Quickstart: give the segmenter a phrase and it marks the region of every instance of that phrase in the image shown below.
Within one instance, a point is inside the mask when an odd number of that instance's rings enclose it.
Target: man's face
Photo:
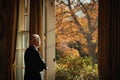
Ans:
[[[41,42],[40,37],[37,37],[36,39],[36,43],[35,43],[37,48],[39,48],[41,46]]]
[[[39,36],[38,41],[38,45],[41,46],[41,41]]]

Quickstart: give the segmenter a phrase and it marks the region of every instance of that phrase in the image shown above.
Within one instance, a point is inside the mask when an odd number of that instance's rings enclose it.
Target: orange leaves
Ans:
[[[55,29],[56,34],[56,38],[57,48],[67,50],[68,52],[62,51],[65,53],[69,53],[69,52],[68,48],[70,48],[66,45],[69,43],[77,43],[75,42],[79,41],[81,45],[82,52],[89,52],[90,47],[91,49],[91,44],[97,43],[98,33],[97,24],[98,18],[97,20],[98,16],[98,4],[97,0],[96,2],[92,2],[82,3],[81,5],[80,1],[76,2],[74,1],[76,0],[72,0],[72,4],[71,1],[69,7],[64,1],[58,5],[56,5],[56,10],[55,8],[56,14],[56,31]],[[75,50],[70,50],[74,53],[77,53],[73,51]],[[97,45],[95,45],[96,47],[97,49]],[[93,52],[95,51],[90,51]],[[71,9],[70,7],[71,5]]]

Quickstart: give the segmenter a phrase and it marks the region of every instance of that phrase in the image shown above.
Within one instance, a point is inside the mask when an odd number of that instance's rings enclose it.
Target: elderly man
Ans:
[[[39,35],[35,34],[33,34],[32,36],[31,34],[30,43],[30,47],[26,49],[24,57],[25,63],[25,71],[24,80],[41,80],[41,77],[40,72],[44,70],[42,69],[46,69],[46,64],[41,58],[39,54],[40,54],[38,50],[38,49],[41,45],[41,41]]]

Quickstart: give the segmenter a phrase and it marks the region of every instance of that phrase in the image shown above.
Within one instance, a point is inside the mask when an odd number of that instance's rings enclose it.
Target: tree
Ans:
[[[83,54],[87,54],[93,57],[93,60],[95,60],[95,58],[97,51],[97,45],[98,29],[98,1],[96,0],[60,0],[60,3],[59,0],[56,6],[56,37],[56,41],[58,44],[62,42],[63,42],[70,48],[72,48],[77,49],[80,55]],[[76,46],[74,45],[77,44]]]

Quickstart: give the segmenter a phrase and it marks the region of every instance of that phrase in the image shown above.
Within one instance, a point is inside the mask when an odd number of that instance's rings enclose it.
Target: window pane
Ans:
[[[25,5],[24,3],[25,9],[25,13],[29,12],[28,11],[28,0],[25,0]]]
[[[24,67],[24,54],[25,50],[24,49],[20,50],[22,49],[18,49],[17,51],[16,49],[16,65],[20,67]]]
[[[21,66],[21,56],[22,58],[21,53],[22,53],[21,50],[17,50],[16,53],[16,64],[17,66]]]
[[[16,80],[25,80],[23,79],[24,77],[24,57],[25,49],[20,49],[16,50]]]
[[[18,67],[16,67],[16,80],[24,80],[24,68]]]
[[[28,47],[29,43],[29,33],[25,32],[20,32],[19,34],[18,32],[17,41],[17,49],[26,49]]]
[[[29,16],[25,16],[25,20],[24,25],[24,27],[25,25],[24,30],[29,31]]]
[[[20,43],[22,43],[21,39],[21,35],[22,34],[18,33],[17,38],[17,44],[16,48],[19,49],[21,49],[22,44]]]
[[[28,47],[29,43],[29,35],[30,34],[27,33],[23,34],[23,48],[26,49]]]

